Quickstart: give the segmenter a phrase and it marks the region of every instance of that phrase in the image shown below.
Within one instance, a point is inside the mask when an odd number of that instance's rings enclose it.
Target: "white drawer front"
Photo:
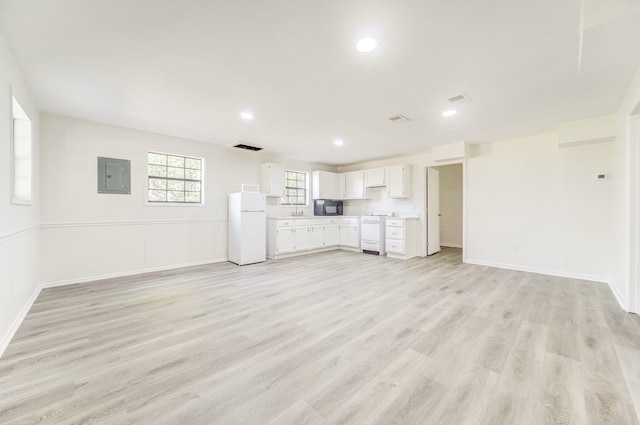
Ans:
[[[380,251],[380,243],[378,242],[364,241],[365,240],[361,241],[361,248],[362,250],[371,251]]]
[[[319,225],[317,224],[323,225],[334,224],[338,224],[340,219],[338,218],[313,218],[315,219],[310,219],[309,221],[311,225]]]
[[[394,227],[387,227],[386,230],[386,234],[387,238],[392,239],[400,240],[404,240],[404,228]]]
[[[342,218],[342,224],[351,224],[356,225],[359,223],[359,219],[357,218]]]
[[[390,253],[400,254],[404,254],[405,253],[404,246],[404,241],[398,240],[393,240],[387,239],[386,242],[386,251]]]
[[[293,226],[295,225],[295,221],[293,220],[277,220],[277,227],[288,227]]]
[[[295,226],[308,226],[310,220],[308,219],[294,219],[293,222]]]
[[[404,220],[396,219],[387,219],[386,221],[386,225],[388,226],[395,227],[404,227]]]

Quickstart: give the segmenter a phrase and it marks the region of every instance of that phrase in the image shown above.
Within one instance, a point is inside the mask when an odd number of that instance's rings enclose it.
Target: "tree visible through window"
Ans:
[[[307,173],[294,171],[286,171],[285,176],[285,193],[283,199],[282,197],[281,205],[307,205]]]
[[[17,100],[13,96],[12,101],[12,151],[13,155],[12,170],[12,178],[13,182],[12,195],[12,202],[18,204],[30,204],[32,200],[32,134],[31,121],[26,113]]]
[[[199,158],[186,157],[168,154],[148,152],[148,201],[154,203],[202,203],[202,186],[203,160]]]

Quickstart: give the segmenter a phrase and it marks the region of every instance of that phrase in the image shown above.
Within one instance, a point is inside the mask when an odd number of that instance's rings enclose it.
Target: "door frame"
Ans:
[[[423,197],[424,197],[422,209],[423,233],[423,243],[420,249],[420,255],[427,258],[427,233],[428,229],[427,220],[427,168],[432,168],[449,165],[462,164],[462,193],[463,197],[462,206],[462,262],[466,263],[467,256],[466,252],[467,248],[467,158],[461,158],[460,159],[438,162],[431,162],[422,169],[422,182],[424,186],[422,193]]]
[[[627,248],[628,256],[628,311],[640,314],[640,196],[640,104],[639,102],[627,118],[628,144],[629,153],[627,157],[629,174],[629,201],[627,205],[628,213],[629,244]]]

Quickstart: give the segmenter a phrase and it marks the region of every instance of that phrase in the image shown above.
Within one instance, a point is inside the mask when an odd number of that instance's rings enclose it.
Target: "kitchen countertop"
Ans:
[[[289,216],[269,217],[266,218],[270,219],[320,219],[341,218],[360,218],[360,216],[349,216],[345,215],[339,216],[319,216],[309,215],[307,216]]]

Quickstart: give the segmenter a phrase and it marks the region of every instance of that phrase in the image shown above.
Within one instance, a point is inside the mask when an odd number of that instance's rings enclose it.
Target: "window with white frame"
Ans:
[[[287,170],[285,173],[285,190],[284,195],[281,201],[281,205],[291,205],[296,206],[303,205],[307,205],[307,197],[308,173],[299,171],[293,171]]]
[[[163,153],[148,152],[148,203],[170,203],[203,204],[203,159]]]
[[[32,124],[30,119],[16,98],[12,96],[12,187],[12,199],[13,203],[22,204],[31,204],[32,200]]]

